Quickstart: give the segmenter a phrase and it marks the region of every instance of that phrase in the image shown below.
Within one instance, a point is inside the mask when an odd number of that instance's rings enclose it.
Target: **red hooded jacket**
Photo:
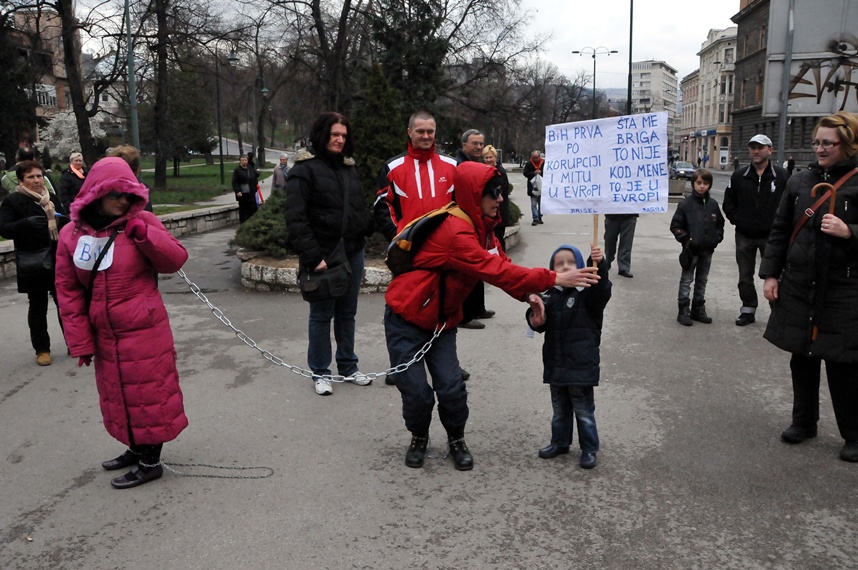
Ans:
[[[500,288],[515,298],[524,301],[528,293],[545,291],[554,285],[557,276],[554,272],[544,268],[529,269],[513,264],[500,248],[492,230],[498,219],[484,216],[482,212],[482,189],[497,172],[495,168],[484,164],[468,161],[458,167],[456,177],[456,202],[474,223],[473,227],[465,220],[452,216],[447,217],[422,245],[413,260],[414,266],[420,268],[395,277],[388,288],[385,299],[393,311],[411,323],[424,329],[433,330],[440,320],[446,322],[447,328],[456,327],[462,318],[462,303],[480,279]],[[443,295],[443,307],[438,306]]]

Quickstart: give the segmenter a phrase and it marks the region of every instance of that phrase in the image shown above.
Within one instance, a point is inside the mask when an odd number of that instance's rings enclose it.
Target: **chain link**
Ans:
[[[324,379],[334,382],[340,382],[355,381],[355,376],[329,375],[318,375],[309,370],[289,364],[269,351],[258,346],[254,340],[241,330],[235,327],[222,310],[212,304],[200,288],[188,278],[184,271],[180,269],[176,274],[186,282],[191,292],[211,310],[212,314],[227,327],[232,330],[236,337],[250,347],[260,352],[263,357],[274,365],[284,367],[301,376],[313,379]],[[415,354],[409,361],[390,368],[382,372],[361,373],[365,379],[374,380],[384,376],[388,376],[403,372],[413,365],[421,361],[431,348],[434,341],[445,330],[445,323],[440,323],[435,329],[432,336]]]
[[[197,463],[176,463],[168,464],[162,461],[155,464],[146,464],[141,462],[140,465],[146,468],[153,468],[161,465],[169,471],[179,476],[205,478],[234,479],[263,479],[271,477],[274,473],[274,469],[267,466],[251,466],[247,467],[237,466],[220,466],[211,464]],[[204,467],[214,469],[239,471],[256,470],[262,470],[267,471],[267,474],[255,475],[229,475],[184,473],[172,468],[171,465],[181,467]]]

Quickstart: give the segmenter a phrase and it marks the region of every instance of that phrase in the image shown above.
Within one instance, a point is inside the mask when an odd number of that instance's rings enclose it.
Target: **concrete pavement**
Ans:
[[[26,334],[26,296],[16,293],[14,281],[0,281],[0,506],[0,569],[165,567],[185,569],[285,568],[289,569],[630,568],[780,568],[809,569],[853,568],[858,557],[857,466],[837,460],[840,444],[826,388],[822,392],[819,437],[797,447],[781,443],[777,434],[788,425],[791,403],[788,356],[761,339],[769,309],[761,308],[757,324],[742,329],[732,324],[739,310],[732,232],[715,253],[706,299],[714,324],[683,327],[675,323],[679,246],[668,233],[669,214],[642,216],[637,226],[631,280],[611,274],[615,293],[607,308],[602,349],[602,383],[595,393],[602,446],[597,467],[589,472],[577,467],[577,452],[548,461],[536,458],[536,450],[548,442],[551,415],[548,388],[541,383],[541,338],[527,338],[523,305],[489,286],[486,304],[498,312],[483,331],[459,331],[460,358],[473,377],[468,383],[471,412],[466,438],[477,462],[473,472],[457,472],[444,454],[444,433],[436,418],[426,467],[414,471],[403,464],[409,437],[403,428],[398,391],[380,381],[368,387],[336,384],[333,397],[317,397],[309,381],[269,364],[219,323],[176,276],[162,276],[161,287],[171,316],[190,427],[163,452],[166,462],[272,467],[273,477],[255,480],[192,478],[167,474],[160,480],[129,491],[114,491],[99,463],[123,451],[102,428],[92,371],[66,357],[53,309],[50,316],[56,363],[37,368]],[[239,283],[239,264],[227,245],[233,231],[223,230],[184,239],[191,255],[185,271],[239,328],[286,361],[305,365],[307,306],[298,295],[245,293]],[[517,263],[545,266],[552,249],[564,242],[586,247],[593,224],[590,216],[546,216],[544,225],[522,227],[522,243],[512,254]],[[358,307],[357,346],[363,372],[378,371],[388,367],[382,322],[383,295],[364,295]],[[515,173],[513,199],[528,213],[522,177]],[[224,473],[202,466],[185,470],[199,474]]]

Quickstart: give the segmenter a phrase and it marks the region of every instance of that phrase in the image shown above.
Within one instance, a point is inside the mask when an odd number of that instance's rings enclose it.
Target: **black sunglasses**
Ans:
[[[127,200],[131,199],[131,193],[121,192],[112,191],[105,195],[108,198],[112,200],[117,201],[123,198]]]

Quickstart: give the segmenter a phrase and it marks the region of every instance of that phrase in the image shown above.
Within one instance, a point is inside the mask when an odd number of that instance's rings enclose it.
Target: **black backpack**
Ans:
[[[450,214],[466,221],[473,227],[473,222],[467,214],[454,202],[450,202],[445,206],[427,213],[411,221],[400,233],[396,235],[386,249],[385,261],[394,277],[413,270],[413,258],[423,243],[440,225]]]

